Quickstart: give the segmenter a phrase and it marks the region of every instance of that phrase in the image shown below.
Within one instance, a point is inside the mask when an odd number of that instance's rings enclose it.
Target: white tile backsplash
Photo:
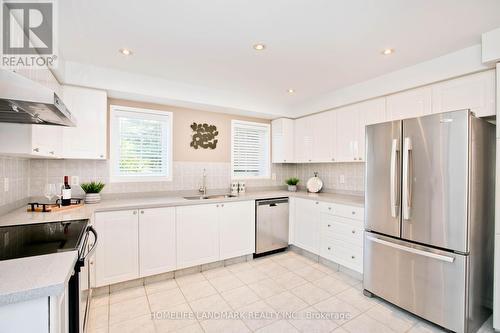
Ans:
[[[20,202],[27,201],[29,196],[30,176],[30,160],[21,158],[2,156],[0,156],[0,213],[6,208],[15,208]],[[5,191],[5,180],[8,179],[9,187],[8,191]]]
[[[43,196],[44,186],[48,183],[62,183],[64,175],[73,176],[78,176],[80,182],[95,180],[107,183],[103,193],[107,194],[143,192],[186,191],[195,191],[202,185],[202,173],[204,168],[206,169],[208,190],[229,190],[231,179],[230,163],[215,163],[175,161],[173,165],[173,182],[151,182],[109,183],[109,162],[104,160],[31,160],[19,158],[0,156],[0,209],[27,201],[30,196]],[[324,189],[331,191],[364,192],[364,163],[313,163],[311,164],[272,164],[271,173],[275,175],[275,179],[267,179],[245,180],[247,188],[282,186],[287,178],[295,176],[301,180],[299,186],[304,188],[307,180],[317,172],[324,183]],[[79,187],[73,186],[74,195],[80,196],[84,193]],[[4,178],[9,178],[9,192],[4,192]],[[343,174],[345,182],[341,183],[340,178]]]

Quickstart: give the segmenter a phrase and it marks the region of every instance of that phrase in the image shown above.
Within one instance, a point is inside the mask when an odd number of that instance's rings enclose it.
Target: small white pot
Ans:
[[[292,192],[296,192],[297,190],[297,185],[288,185],[288,191]]]
[[[87,193],[85,196],[85,203],[90,204],[98,203],[101,201],[101,197],[100,193]]]

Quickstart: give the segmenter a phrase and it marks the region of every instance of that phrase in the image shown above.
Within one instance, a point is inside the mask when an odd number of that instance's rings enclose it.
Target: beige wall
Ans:
[[[150,103],[108,98],[108,110],[110,105],[116,105],[168,111],[173,112],[173,161],[180,161],[205,162],[230,162],[231,158],[231,119],[242,120],[266,123],[270,123],[270,120],[264,119],[252,118],[226,114],[210,112],[192,109],[170,106]],[[206,123],[216,126],[219,133],[218,137],[218,143],[216,149],[195,149],[190,146],[192,130],[190,126],[193,122],[202,123]]]

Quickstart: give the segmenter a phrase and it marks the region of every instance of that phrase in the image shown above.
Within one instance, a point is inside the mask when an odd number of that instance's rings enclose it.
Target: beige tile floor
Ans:
[[[439,328],[376,298],[363,297],[361,281],[312,261],[293,252],[287,252],[251,261],[214,269],[177,278],[117,291],[107,295],[96,296],[92,299],[88,333],[165,332],[193,333],[198,332],[236,333],[243,332],[273,333],[286,332],[332,332],[336,333],[399,332],[419,333],[442,332]],[[244,318],[225,318],[221,320],[206,318],[205,313],[219,313],[246,314]],[[248,314],[272,314],[294,312],[296,316],[287,318],[274,316],[248,318]],[[348,314],[338,318],[311,318],[311,314],[317,316],[321,313],[335,313]],[[480,329],[481,333],[493,332],[490,320]],[[166,320],[161,314],[177,314],[179,318]],[[156,314],[157,318],[152,318],[152,313]]]

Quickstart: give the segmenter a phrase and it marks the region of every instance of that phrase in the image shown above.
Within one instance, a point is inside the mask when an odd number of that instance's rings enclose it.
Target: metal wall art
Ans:
[[[215,149],[217,145],[218,139],[215,139],[218,135],[217,127],[213,125],[209,125],[205,123],[201,124],[194,123],[190,126],[194,133],[192,135],[192,141],[189,145],[195,149],[197,149],[200,147],[204,149]]]

